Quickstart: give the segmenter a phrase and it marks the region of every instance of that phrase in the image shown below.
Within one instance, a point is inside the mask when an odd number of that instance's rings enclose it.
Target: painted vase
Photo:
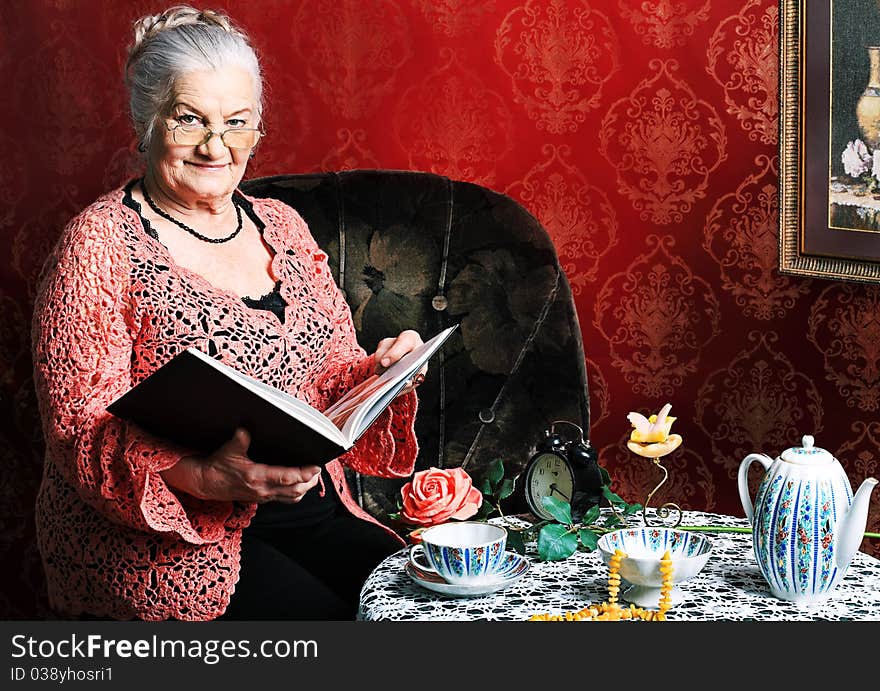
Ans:
[[[880,46],[872,46],[868,48],[870,68],[868,84],[859,99],[856,106],[856,116],[862,140],[873,150],[880,146]]]
[[[844,576],[862,540],[867,518],[870,495],[878,481],[873,478],[865,479],[855,496],[841,464],[832,454],[813,445],[813,436],[803,436],[803,446],[788,449],[774,460],[763,454],[750,454],[741,461],[738,476],[738,487],[742,505],[751,524],[754,555],[761,573],[775,597],[797,603],[813,603],[827,598]],[[748,469],[753,461],[759,462],[766,471],[760,483],[753,508],[748,485]]]

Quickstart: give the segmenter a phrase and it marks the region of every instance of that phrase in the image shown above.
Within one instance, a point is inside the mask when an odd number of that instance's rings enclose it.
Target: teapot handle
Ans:
[[[769,457],[764,454],[754,453],[745,457],[741,462],[738,473],[738,487],[740,499],[747,518],[751,525],[753,522],[753,517],[754,513],[753,504],[750,496],[748,482],[748,470],[752,462],[757,461],[764,467],[765,473],[769,470],[773,462]]]

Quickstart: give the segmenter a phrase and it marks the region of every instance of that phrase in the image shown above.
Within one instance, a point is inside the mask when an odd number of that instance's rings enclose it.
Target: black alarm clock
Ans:
[[[582,429],[576,424],[566,421],[554,421],[544,435],[535,452],[527,462],[524,471],[524,496],[531,512],[541,519],[554,519],[543,505],[543,497],[551,496],[571,504],[573,521],[578,522],[587,510],[601,502],[603,480],[598,464],[598,453],[584,437]],[[577,430],[577,439],[568,439],[556,430],[557,425],[567,425]]]

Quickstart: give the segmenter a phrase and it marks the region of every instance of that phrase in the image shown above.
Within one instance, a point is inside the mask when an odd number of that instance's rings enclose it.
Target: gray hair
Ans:
[[[258,114],[262,114],[262,78],[258,58],[247,36],[231,22],[227,16],[211,10],[200,10],[184,5],[176,5],[159,14],[142,17],[134,23],[134,41],[129,47],[125,71],[125,82],[129,91],[131,117],[142,150],[151,139],[156,122],[169,107],[175,83],[182,75],[194,71],[211,71],[232,65],[247,69],[253,80]]]

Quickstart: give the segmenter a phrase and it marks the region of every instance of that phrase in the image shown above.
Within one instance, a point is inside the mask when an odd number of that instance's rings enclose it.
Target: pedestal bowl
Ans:
[[[621,598],[640,607],[657,609],[661,595],[662,577],[659,564],[665,552],[669,549],[672,566],[672,580],[671,605],[675,606],[684,600],[684,594],[678,584],[692,578],[700,572],[710,558],[712,547],[710,540],[704,535],[683,530],[655,527],[621,529],[606,534],[599,538],[597,546],[606,565],[610,563],[617,548],[627,555],[621,559],[619,572],[622,579],[630,585],[621,591]]]

